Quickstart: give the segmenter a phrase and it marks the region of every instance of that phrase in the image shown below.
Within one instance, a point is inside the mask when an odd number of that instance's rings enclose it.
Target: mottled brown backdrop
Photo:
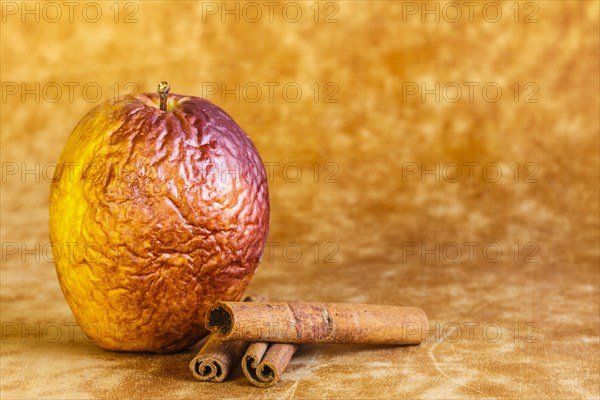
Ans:
[[[1,2],[1,243],[1,398],[416,398],[595,398],[599,397],[599,3],[595,1],[467,2],[340,1],[336,2],[202,2],[161,0],[132,2]],[[205,97],[227,110],[256,143],[270,174],[271,222],[269,245],[249,290],[277,299],[416,305],[425,309],[433,325],[425,343],[418,347],[303,346],[295,356],[280,386],[267,390],[252,388],[238,372],[223,385],[194,382],[187,368],[195,349],[174,355],[119,354],[102,351],[86,340],[62,297],[49,251],[47,203],[53,165],[74,125],[92,106],[115,95],[154,90],[159,80],[169,80],[173,92]]]

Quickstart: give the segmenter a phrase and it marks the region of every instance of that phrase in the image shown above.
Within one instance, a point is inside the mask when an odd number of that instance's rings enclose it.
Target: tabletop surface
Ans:
[[[598,1],[577,1],[480,4],[473,9],[472,22],[464,5],[460,21],[446,3],[432,3],[430,16],[419,2],[362,1],[276,4],[271,18],[266,5],[229,2],[233,15],[226,14],[221,2],[121,2],[118,15],[111,2],[95,2],[102,12],[98,19],[84,6],[75,9],[71,23],[63,4],[61,18],[38,3],[40,22],[24,13],[19,2],[3,2],[1,33],[1,224],[2,228],[0,394],[1,398],[446,398],[596,398],[600,396],[599,329],[599,40]],[[238,369],[221,385],[196,382],[187,368],[198,347],[167,355],[106,352],[87,340],[63,298],[53,265],[48,234],[48,196],[53,167],[74,125],[91,107],[116,94],[151,91],[165,78],[175,93],[203,96],[228,111],[255,143],[268,170],[271,207],[269,243],[247,293],[260,293],[278,301],[351,302],[419,306],[429,315],[430,327],[425,342],[418,346],[302,345],[277,386],[266,390],[251,386]]]

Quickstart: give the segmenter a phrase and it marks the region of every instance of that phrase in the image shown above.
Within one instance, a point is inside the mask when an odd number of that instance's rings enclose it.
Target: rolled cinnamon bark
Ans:
[[[250,342],[242,340],[222,340],[218,335],[210,334],[199,352],[190,363],[190,369],[195,378],[202,381],[217,382],[222,382],[241,359]],[[268,301],[264,296],[250,296],[244,299],[244,302],[263,301]]]
[[[280,380],[281,376],[299,345],[286,343],[274,343],[256,342],[249,345],[242,360],[242,370],[249,381],[256,386],[261,387],[269,387],[274,385]]]
[[[203,347],[190,364],[190,368],[195,378],[202,381],[219,382],[223,381],[241,358],[249,343],[242,340],[235,340],[223,341],[216,334],[211,334]]]
[[[254,342],[305,343],[352,343],[375,344],[420,344],[425,337],[428,326],[427,316],[421,308],[413,307],[342,303],[306,303],[302,302],[280,303],[217,302],[206,314],[206,327],[223,340],[242,340]]]

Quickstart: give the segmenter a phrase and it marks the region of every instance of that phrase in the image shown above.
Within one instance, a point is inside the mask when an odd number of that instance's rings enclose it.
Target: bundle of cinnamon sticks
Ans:
[[[201,349],[189,365],[194,376],[201,381],[222,382],[241,359],[242,371],[251,383],[259,387],[269,387],[277,383],[299,345],[303,343],[350,343],[404,345],[421,343],[428,328],[428,321],[425,312],[421,308],[411,307],[342,303],[324,303],[286,302],[270,303],[263,296],[250,296],[243,302],[218,302],[209,309],[206,316],[206,326],[211,332]]]

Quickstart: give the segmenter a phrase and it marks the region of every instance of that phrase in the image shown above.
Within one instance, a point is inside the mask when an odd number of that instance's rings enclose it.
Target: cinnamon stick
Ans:
[[[242,360],[242,370],[249,381],[256,386],[265,388],[275,385],[280,379],[283,372],[287,366],[293,355],[299,346],[298,344],[256,342],[249,345]]]
[[[211,334],[205,344],[190,364],[190,368],[195,378],[202,381],[221,382],[224,380],[240,359],[248,345],[248,342],[241,340],[233,340],[223,341],[217,335]]]
[[[241,359],[249,343],[243,340],[223,340],[218,335],[210,334],[199,352],[190,363],[190,368],[194,377],[200,381],[217,382],[222,382]],[[249,296],[244,299],[244,302],[263,301],[268,300],[262,296]]]
[[[306,303],[302,302],[280,303],[264,303],[218,302],[209,309],[206,316],[206,327],[223,340],[242,340],[254,342],[305,343],[352,343],[375,344],[420,344],[424,338],[428,327],[427,316],[421,308],[413,307],[342,303]]]

